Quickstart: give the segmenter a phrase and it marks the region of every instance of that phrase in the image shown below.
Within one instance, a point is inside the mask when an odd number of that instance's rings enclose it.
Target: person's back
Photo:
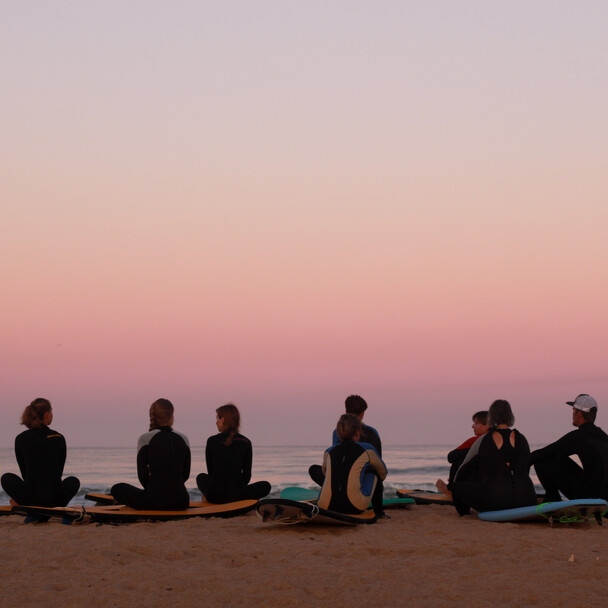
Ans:
[[[163,509],[183,509],[188,507],[189,497],[184,483],[189,477],[191,462],[190,448],[186,437],[180,433],[176,432],[169,426],[163,426],[141,436],[138,445],[138,476],[145,490],[145,497],[144,501],[148,508]]]
[[[230,443],[226,443],[228,438],[228,433],[220,433],[209,438],[206,447],[206,460],[208,473],[212,480],[220,480],[227,483],[239,483],[244,485],[248,484],[251,478],[252,446],[249,439],[239,433],[234,434]]]
[[[202,473],[197,476],[197,485],[205,499],[213,503],[224,503],[249,499],[259,499],[270,493],[271,489],[270,483],[266,481],[251,483],[253,451],[251,441],[246,437],[239,433],[241,415],[236,405],[229,403],[216,409],[216,423],[219,433],[208,438],[205,451],[205,457],[207,473]]]
[[[65,440],[61,434],[43,425],[42,427],[26,430],[15,438],[15,453],[24,482],[27,490],[36,504],[55,503],[61,502],[61,481],[66,453],[66,447]]]
[[[368,508],[377,483],[385,478],[387,473],[386,467],[374,447],[370,444],[360,442],[361,434],[361,420],[354,414],[344,414],[338,422],[337,429],[340,442],[327,449],[324,453],[322,471],[324,478],[319,498],[317,503],[319,507],[343,513],[360,513]]]
[[[572,424],[577,428],[550,444],[531,453],[530,464],[534,466],[540,481],[545,489],[547,502],[561,500],[560,491],[569,499],[598,497],[608,499],[608,436],[595,422],[598,407],[595,399],[587,394],[581,394],[572,402],[566,402],[572,409]],[[571,459],[573,455],[579,456],[581,467]]]
[[[138,478],[144,489],[140,489],[130,484],[120,483],[113,485],[110,492],[118,502],[139,510],[182,510],[188,508],[190,500],[185,485],[190,473],[191,457],[189,442],[186,436],[173,430],[174,410],[172,403],[161,397],[150,406],[150,430],[139,437],[137,445],[137,466]]]
[[[523,434],[512,428],[514,418],[510,405],[507,401],[500,399],[493,402],[489,409],[490,431],[477,440],[471,448],[457,474],[453,484],[452,493],[455,507],[460,515],[469,514],[471,507],[477,511],[508,509],[536,504],[534,488],[528,473],[529,444]]]
[[[13,504],[24,504],[53,507],[58,506],[66,506],[79,489],[80,483],[76,477],[71,476],[62,480],[63,471],[67,452],[65,439],[61,434],[49,427],[53,419],[53,412],[50,402],[43,398],[37,398],[26,407],[22,415],[21,423],[29,428],[15,438],[15,455],[22,478],[12,473],[2,475],[1,484]]]
[[[343,513],[360,513],[368,508],[378,479],[386,477],[386,470],[375,449],[369,444],[347,440],[333,446],[326,451],[323,468],[325,475],[325,481],[322,487],[317,503],[319,507]]]

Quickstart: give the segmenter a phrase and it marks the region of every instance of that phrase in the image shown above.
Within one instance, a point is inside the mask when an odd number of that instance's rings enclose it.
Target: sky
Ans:
[[[72,446],[130,446],[148,426],[148,407],[158,396],[170,399],[176,407],[175,427],[200,446],[215,431],[215,409],[228,401],[239,405],[243,432],[257,445],[327,445],[347,394],[361,394],[370,405],[364,421],[377,428],[385,444],[458,444],[470,434],[471,415],[500,397],[511,401],[518,427],[533,445],[552,441],[572,428],[568,399],[590,392],[599,402],[598,425],[608,427],[608,282],[607,278],[608,6],[603,2],[438,2],[152,1],[0,1],[0,196],[1,200],[0,447],[12,447],[23,408],[39,395],[52,400],[56,427]]]

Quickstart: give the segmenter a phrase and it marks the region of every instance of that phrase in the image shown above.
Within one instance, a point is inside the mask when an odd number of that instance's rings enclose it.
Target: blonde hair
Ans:
[[[153,403],[150,407],[149,413],[150,417],[150,431],[155,430],[163,426],[167,426],[169,425],[174,414],[174,407],[170,401],[164,398],[160,398]]]
[[[44,415],[52,410],[51,403],[47,399],[41,398],[35,398],[25,409],[21,418],[21,424],[30,429],[35,428],[40,428],[43,424]]]

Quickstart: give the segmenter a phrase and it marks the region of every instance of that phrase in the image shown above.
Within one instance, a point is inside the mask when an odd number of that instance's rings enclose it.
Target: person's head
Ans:
[[[149,430],[152,431],[164,426],[172,426],[174,417],[174,408],[172,404],[168,399],[160,398],[153,403],[150,407],[149,413],[150,415],[150,426]]]
[[[360,437],[362,429],[362,424],[360,418],[356,414],[348,413],[342,415],[339,420],[336,427],[336,431],[340,440],[340,441],[351,440],[357,441]]]
[[[490,427],[495,427],[501,425],[505,425],[510,428],[514,423],[514,416],[509,402],[505,400],[500,399],[493,402],[488,411],[488,422]]]
[[[588,394],[579,394],[573,402],[565,402],[572,407],[573,421],[573,425],[578,427],[587,422],[594,423],[597,415],[598,406],[596,400]]]
[[[219,432],[226,432],[233,435],[239,432],[240,424],[240,414],[237,406],[231,403],[223,405],[216,409],[216,424]]]
[[[41,398],[35,398],[25,409],[21,418],[21,424],[25,425],[28,429],[39,428],[44,425],[50,425],[53,417],[51,404],[47,399]]]
[[[345,403],[345,410],[347,414],[353,414],[357,416],[362,420],[364,413],[368,407],[366,402],[363,398],[358,395],[351,395],[346,398]]]
[[[488,411],[477,411],[472,417],[473,422],[472,427],[475,435],[478,436],[484,435],[489,430],[488,419]]]

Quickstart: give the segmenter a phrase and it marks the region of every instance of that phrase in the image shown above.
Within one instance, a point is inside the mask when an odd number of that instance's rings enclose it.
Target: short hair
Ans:
[[[476,421],[480,424],[488,426],[488,415],[489,415],[487,410],[482,410],[484,411],[479,411],[474,414],[473,413],[472,419],[474,422]]]
[[[368,406],[366,402],[363,398],[358,395],[351,395],[346,398],[345,403],[345,407],[346,413],[353,414],[359,416],[365,412]]]
[[[52,409],[50,401],[44,398],[36,398],[24,409],[21,419],[21,424],[26,426],[28,429],[39,428],[44,424],[43,419],[45,414],[51,411]]]
[[[174,414],[174,407],[170,401],[164,398],[160,398],[153,403],[150,407],[149,413],[150,417],[150,431],[155,430],[163,426],[168,426]]]
[[[589,412],[584,412],[586,411],[579,410],[581,413],[585,422],[589,422],[594,423],[597,415],[597,412],[598,408],[596,407],[592,407]]]
[[[502,424],[504,424],[510,427],[514,424],[515,419],[509,402],[505,400],[500,399],[493,402],[489,409],[489,425],[493,427]]]
[[[362,423],[359,417],[356,414],[348,413],[342,415],[339,420],[336,427],[336,431],[341,441],[353,439],[356,434],[362,432]]]

